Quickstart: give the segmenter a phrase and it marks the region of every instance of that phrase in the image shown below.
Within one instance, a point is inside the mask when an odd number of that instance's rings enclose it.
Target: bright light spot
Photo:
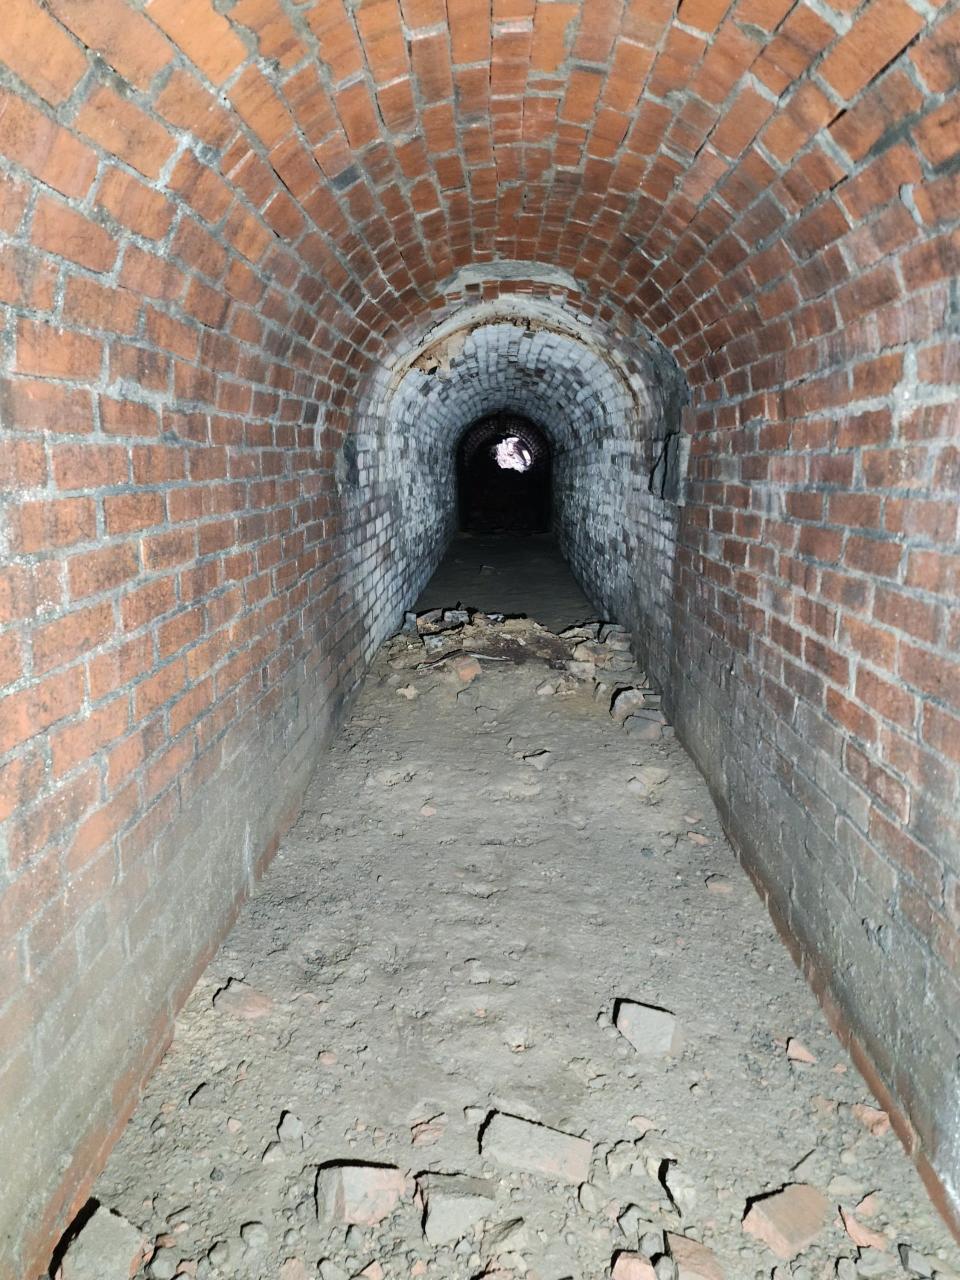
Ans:
[[[519,437],[510,436],[499,442],[495,447],[495,459],[498,466],[502,469],[507,469],[523,472],[529,469],[533,461],[532,453],[523,443]]]

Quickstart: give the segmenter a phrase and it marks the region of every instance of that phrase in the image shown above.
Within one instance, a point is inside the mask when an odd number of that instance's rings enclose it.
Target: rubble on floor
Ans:
[[[64,1255],[61,1280],[174,1280],[516,1280],[911,1280],[958,1280],[957,1255],[882,1113],[848,1065],[724,838],[704,782],[680,747],[623,627],[594,621],[555,634],[533,622],[459,607],[412,616],[376,657],[362,692],[310,788],[300,820],[179,1017],[176,1037],[96,1189],[101,1205]]]

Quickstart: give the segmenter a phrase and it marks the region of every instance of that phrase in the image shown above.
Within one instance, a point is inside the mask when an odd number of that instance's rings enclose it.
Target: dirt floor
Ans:
[[[390,642],[378,657],[350,717],[318,769],[300,820],[179,1018],[176,1038],[94,1192],[99,1202],[140,1228],[150,1244],[142,1275],[278,1280],[483,1276],[636,1280],[952,1276],[960,1262],[912,1167],[833,1037],[724,838],[703,781],[648,697],[621,726],[609,712],[616,687],[644,684],[618,632],[559,641],[531,627],[437,620]],[[799,1213],[781,1223],[780,1256],[743,1224],[754,1199],[799,1185]],[[760,1203],[745,1224],[769,1240],[792,1193]],[[482,603],[515,607],[492,573]],[[691,1258],[686,1239],[712,1251]]]
[[[462,533],[457,535],[444,559],[415,606],[417,611],[453,606],[460,602],[477,609],[502,612],[508,615],[523,614],[555,631],[596,615],[549,535],[514,537]]]

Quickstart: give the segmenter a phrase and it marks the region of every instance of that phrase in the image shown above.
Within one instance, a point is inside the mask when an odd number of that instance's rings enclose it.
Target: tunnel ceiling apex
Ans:
[[[79,208],[43,212],[48,228],[88,207],[103,234],[139,237],[121,261],[121,282],[131,288],[159,272],[152,250],[215,283],[224,278],[236,303],[262,288],[243,272],[265,273],[291,299],[270,297],[270,309],[302,368],[314,358],[331,366],[330,385],[356,387],[368,368],[450,303],[450,288],[466,303],[522,290],[537,298],[561,291],[586,313],[627,334],[640,325],[672,351],[695,385],[718,383],[724,396],[742,397],[762,351],[767,382],[783,377],[794,353],[880,306],[897,304],[939,277],[926,246],[955,215],[950,169],[960,152],[955,73],[956,13],[916,0],[598,0],[580,4],[529,0],[239,0],[102,0],[17,0],[18,9],[37,6],[37,40],[17,40],[18,23],[0,35],[0,51],[26,100],[3,88],[4,155]],[[215,329],[221,319],[203,285],[188,300],[197,320]],[[83,266],[99,271],[99,254],[87,248]],[[59,129],[75,134],[69,156]]]

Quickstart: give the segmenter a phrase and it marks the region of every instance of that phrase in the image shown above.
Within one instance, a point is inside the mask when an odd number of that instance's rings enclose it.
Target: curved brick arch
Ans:
[[[490,306],[560,308],[625,362],[659,414],[656,431],[600,431],[557,491],[585,537],[570,556],[597,599],[636,627],[683,739],[709,777],[731,831],[812,978],[945,1205],[957,1208],[960,1125],[956,1101],[960,711],[957,655],[958,525],[957,299],[960,126],[957,5],[914,0],[492,0],[239,0],[225,13],[208,0],[8,0],[0,35],[0,420],[3,436],[0,598],[0,807],[4,1020],[18,1035],[0,1076],[4,1148],[28,1152],[0,1210],[0,1231],[18,1278],[69,1217],[168,1034],[175,1009],[292,812],[323,733],[426,562],[409,526],[411,434],[386,428],[376,409],[387,373],[435,329]],[[255,812],[248,804],[267,768],[290,780]],[[690,451],[684,491],[663,484]],[[442,507],[427,525],[443,541]]]
[[[487,417],[471,425],[460,435],[457,445],[457,452],[464,465],[469,466],[480,450],[494,448],[498,442],[508,437],[518,438],[529,454],[529,465],[544,465],[549,463],[551,452],[548,439],[541,429],[524,416],[502,412]]]

